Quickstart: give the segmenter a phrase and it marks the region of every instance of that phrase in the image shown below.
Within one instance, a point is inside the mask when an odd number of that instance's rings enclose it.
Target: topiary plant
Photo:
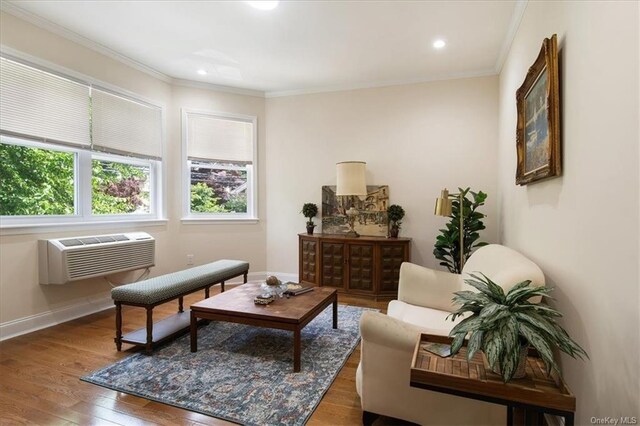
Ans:
[[[516,284],[506,295],[501,287],[483,274],[478,275],[470,274],[471,279],[465,279],[466,283],[480,292],[464,291],[455,292],[452,301],[462,307],[448,316],[453,320],[467,313],[471,313],[451,330],[449,336],[453,338],[451,351],[454,355],[462,347],[465,337],[469,335],[467,347],[467,359],[471,359],[478,350],[483,350],[492,369],[502,375],[505,383],[511,380],[518,368],[521,352],[526,354],[526,348],[529,344],[535,348],[544,362],[549,375],[552,368],[559,372],[552,351],[557,348],[574,358],[589,357],[586,353],[555,320],[563,315],[549,305],[529,303],[529,298],[537,296],[547,296],[553,289],[544,287],[530,287],[530,280]]]
[[[464,262],[468,259],[471,254],[473,249],[481,247],[488,244],[485,242],[474,243],[479,239],[479,231],[485,229],[482,219],[486,216],[476,210],[483,205],[488,195],[481,191],[477,192],[470,191],[470,188],[463,189],[458,187],[460,194],[451,194],[452,202],[452,212],[449,217],[451,218],[445,229],[440,229],[441,234],[437,236],[433,253],[437,260],[441,260],[440,265],[447,267],[450,272],[455,273],[462,273],[462,267],[460,259],[460,195],[463,200],[463,227],[464,229],[463,242]],[[468,198],[468,194],[471,194],[472,200]]]
[[[317,215],[318,212],[318,208],[316,204],[312,203],[305,203],[302,208],[301,213],[302,213],[304,217],[308,218],[307,225],[308,226],[314,226],[313,218]]]

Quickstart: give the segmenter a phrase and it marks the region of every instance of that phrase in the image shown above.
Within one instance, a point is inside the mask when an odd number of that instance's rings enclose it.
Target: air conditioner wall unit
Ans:
[[[142,232],[128,233],[43,240],[39,240],[38,244],[39,258],[39,275],[41,284],[64,284],[68,282],[109,275],[114,273],[155,266],[155,239],[149,234]]]

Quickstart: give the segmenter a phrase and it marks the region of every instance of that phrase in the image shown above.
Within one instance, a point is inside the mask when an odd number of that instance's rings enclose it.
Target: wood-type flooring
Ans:
[[[83,425],[144,425],[148,424],[171,425],[230,425],[225,421],[79,381],[79,377],[119,360],[140,349],[124,344],[122,352],[117,352],[113,339],[115,332],[114,308],[41,330],[0,342],[0,424]],[[360,401],[355,389],[355,375],[360,356],[359,346],[350,357],[308,422],[309,425],[361,425]],[[141,308],[123,307],[123,332],[129,332],[145,325],[145,310]],[[339,303],[386,310],[387,303],[340,295]],[[177,300],[154,308],[154,319],[159,319],[177,312]],[[185,297],[185,307],[204,298],[203,293],[199,292]],[[382,418],[375,424],[401,424],[395,420]],[[218,285],[211,288],[212,295],[220,291]]]

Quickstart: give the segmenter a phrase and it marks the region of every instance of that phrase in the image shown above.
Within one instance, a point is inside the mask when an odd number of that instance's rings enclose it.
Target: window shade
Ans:
[[[89,86],[66,79],[53,74],[38,70],[3,57],[0,61],[0,128],[5,131],[53,142],[84,146],[90,145],[90,127]]]
[[[92,108],[93,144],[94,148],[114,153],[134,154],[156,159],[161,159],[162,155],[161,134],[161,109],[143,104],[94,88],[92,92]]]
[[[189,159],[212,160],[231,162],[253,163],[253,123],[229,118],[224,118],[212,115],[193,113],[187,113],[187,154]]]

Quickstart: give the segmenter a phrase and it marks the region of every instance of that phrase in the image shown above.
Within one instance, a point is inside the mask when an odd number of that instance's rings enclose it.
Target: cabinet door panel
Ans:
[[[344,288],[344,269],[345,265],[344,248],[344,243],[321,243],[322,255],[322,285],[331,287]]]
[[[396,291],[397,293],[400,267],[403,261],[405,261],[405,246],[396,244],[383,244],[380,246],[381,252],[381,267],[380,290],[383,291]]]
[[[302,270],[301,279],[307,282],[316,283],[316,272],[317,262],[316,255],[317,241],[313,240],[302,240],[301,245],[302,248],[301,253],[302,258],[301,260]]]
[[[374,270],[375,266],[374,259],[374,245],[366,245],[354,244],[349,246],[349,289],[353,290],[374,291]]]

